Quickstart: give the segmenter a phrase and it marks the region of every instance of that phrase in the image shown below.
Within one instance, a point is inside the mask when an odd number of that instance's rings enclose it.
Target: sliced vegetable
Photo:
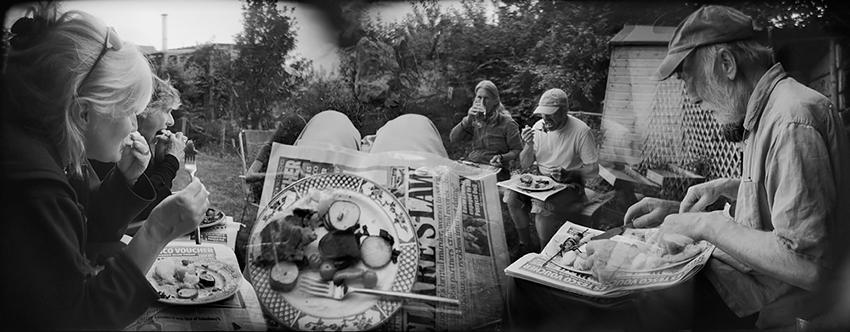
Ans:
[[[288,292],[295,288],[299,272],[298,268],[293,262],[286,261],[279,262],[272,268],[270,278],[270,285],[272,289],[284,292]]]
[[[204,287],[211,287],[215,286],[215,277],[212,275],[208,273],[203,273],[199,275],[199,284]]]
[[[177,291],[177,294],[179,298],[188,299],[192,299],[197,297],[198,295],[198,290],[193,288],[182,288]]]
[[[353,202],[345,200],[335,200],[330,206],[325,220],[329,229],[343,231],[353,229],[359,222],[361,212],[359,206]]]
[[[392,247],[385,239],[379,236],[367,236],[360,245],[360,250],[363,263],[367,266],[373,268],[379,268],[387,265],[390,261],[392,254]]]

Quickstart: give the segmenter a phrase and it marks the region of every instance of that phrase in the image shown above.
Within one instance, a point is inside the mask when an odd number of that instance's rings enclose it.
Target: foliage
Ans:
[[[239,55],[233,63],[233,113],[248,128],[266,128],[271,126],[281,103],[291,95],[293,90],[302,80],[298,72],[309,63],[305,61],[289,61],[288,55],[295,47],[294,19],[289,16],[295,8],[289,9],[285,6],[279,9],[276,1],[262,0],[246,0],[243,4],[243,31],[235,37]]]

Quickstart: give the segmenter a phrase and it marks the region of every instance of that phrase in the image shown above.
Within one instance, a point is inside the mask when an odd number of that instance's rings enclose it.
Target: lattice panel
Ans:
[[[704,176],[709,180],[722,177],[740,177],[742,156],[739,146],[721,139],[719,126],[709,112],[693,104],[687,102],[683,81],[673,78],[657,83],[644,144],[640,171],[644,172],[647,168],[667,169],[666,164],[673,164]],[[665,186],[659,193],[660,197],[668,199],[682,199],[691,181],[681,181]]]

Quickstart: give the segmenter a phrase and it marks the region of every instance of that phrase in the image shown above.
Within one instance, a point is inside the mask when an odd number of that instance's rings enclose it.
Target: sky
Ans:
[[[105,22],[108,26],[112,26],[122,39],[140,45],[151,46],[161,51],[163,47],[163,14],[167,14],[166,25],[166,44],[168,49],[194,46],[208,42],[219,43],[234,43],[234,36],[242,31],[242,17],[241,2],[237,0],[88,0],[61,1],[64,10],[81,10],[96,16]],[[280,1],[278,5],[296,8],[292,15],[295,19],[297,32],[296,49],[292,55],[312,60],[316,68],[332,72],[339,62],[336,44],[336,33],[323,26],[324,18],[317,9],[294,1]],[[368,15],[376,16],[379,12],[383,21],[401,20],[409,12],[411,7],[407,1],[388,1],[374,4]],[[10,27],[23,12],[13,7],[7,14],[6,27]],[[443,3],[451,7],[459,1],[447,1]]]

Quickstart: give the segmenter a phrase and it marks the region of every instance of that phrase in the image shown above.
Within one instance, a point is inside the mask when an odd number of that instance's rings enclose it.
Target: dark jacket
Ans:
[[[170,154],[166,154],[161,161],[155,162],[153,157],[144,173],[150,180],[156,193],[156,197],[150,204],[146,206],[142,212],[135,217],[132,221],[138,221],[147,219],[152,209],[168,196],[172,194],[172,189],[173,181],[180,167],[179,160],[174,156]],[[99,179],[103,179],[111,171],[115,168],[116,163],[106,163],[90,159],[88,159]]]
[[[145,271],[140,271],[123,252],[105,262],[103,270],[98,273],[90,264],[85,254],[86,243],[120,239],[123,227],[154,198],[153,189],[146,176],[142,176],[134,187],[130,188],[120,173],[112,172],[99,184],[82,179],[69,180],[66,176],[56,148],[44,143],[25,131],[4,123],[0,131],[0,197],[3,203],[2,228],[0,232],[0,264],[3,268],[0,279],[0,292],[6,299],[0,309],[0,325],[9,330],[32,329],[121,329],[140,316],[159,296],[145,278]]]

